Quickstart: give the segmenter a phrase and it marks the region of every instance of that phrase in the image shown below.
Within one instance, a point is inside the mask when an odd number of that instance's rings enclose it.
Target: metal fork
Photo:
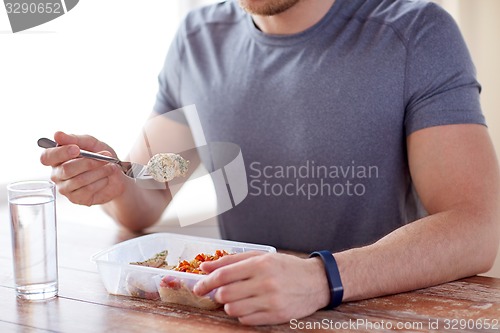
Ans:
[[[109,162],[117,164],[121,168],[125,175],[135,179],[149,179],[153,178],[147,173],[147,167],[141,164],[129,162],[122,161],[116,158],[103,155],[97,153],[91,152],[84,150],[80,150],[80,157],[90,158],[92,159]],[[55,142],[47,138],[40,138],[38,141],[38,146],[44,148],[53,148],[59,145]]]

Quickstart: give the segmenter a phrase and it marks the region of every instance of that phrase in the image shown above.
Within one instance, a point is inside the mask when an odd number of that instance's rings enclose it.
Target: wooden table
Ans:
[[[134,298],[110,295],[104,289],[95,266],[89,259],[91,255],[114,244],[138,236],[107,224],[99,227],[94,219],[91,225],[82,222],[82,215],[78,219],[61,213],[58,224],[59,268],[59,297],[45,302],[30,302],[18,300],[15,295],[12,267],[10,228],[4,201],[0,213],[0,332],[201,332],[287,332],[305,331],[310,332],[327,329],[343,332],[395,331],[424,332],[430,331],[449,332],[500,332],[500,279],[473,277],[418,291],[363,301],[343,304],[334,311],[319,311],[310,317],[278,326],[248,327],[240,325],[234,318],[230,318],[221,310],[209,311]]]

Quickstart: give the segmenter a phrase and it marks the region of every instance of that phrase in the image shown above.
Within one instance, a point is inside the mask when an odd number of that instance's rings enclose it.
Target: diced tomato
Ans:
[[[167,276],[163,278],[160,283],[160,287],[165,288],[175,289],[174,290],[180,289],[181,285],[180,281],[173,277]]]
[[[223,250],[216,250],[214,255],[208,255],[203,253],[197,254],[193,260],[189,262],[186,260],[181,261],[174,270],[178,271],[191,273],[198,274],[207,274],[199,269],[199,267],[203,262],[216,260],[224,256],[230,254]]]

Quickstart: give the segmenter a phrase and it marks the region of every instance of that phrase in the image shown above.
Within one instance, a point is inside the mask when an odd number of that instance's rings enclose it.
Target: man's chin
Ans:
[[[272,16],[280,14],[284,12],[292,7],[301,0],[239,0],[239,4],[244,10],[250,14],[254,15],[265,16]]]

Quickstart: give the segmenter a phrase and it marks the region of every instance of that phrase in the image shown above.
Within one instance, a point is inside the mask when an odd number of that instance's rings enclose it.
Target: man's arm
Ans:
[[[168,202],[168,193],[164,191],[154,191],[142,189],[135,185],[134,181],[123,174],[120,168],[115,164],[83,158],[79,158],[80,148],[116,157],[114,150],[106,144],[89,135],[72,135],[61,132],[56,132],[54,138],[59,145],[58,147],[45,149],[40,157],[42,164],[53,167],[51,178],[57,185],[59,192],[74,203],[88,206],[102,204],[106,206],[108,213],[124,226],[132,230],[140,230],[156,222]]]
[[[344,301],[363,299],[421,288],[484,272],[491,267],[497,252],[500,234],[499,213],[499,172],[494,150],[486,129],[481,125],[448,125],[419,130],[408,137],[408,151],[411,174],[418,193],[428,212],[429,216],[403,226],[371,245],[334,254],[339,268],[344,287]],[[215,295],[216,300],[225,304],[224,310],[230,315],[237,317],[242,323],[254,325],[283,323],[291,319],[304,317],[327,305],[329,296],[329,291],[323,266],[319,259],[299,259],[289,255],[244,253],[225,257],[213,262],[202,263],[202,269],[213,273],[195,285],[195,294],[202,295],[215,288],[219,288]]]
[[[116,152],[108,145],[89,135],[72,135],[61,132],[56,132],[54,138],[60,147],[46,149],[41,156],[42,164],[53,167],[51,179],[56,183],[60,193],[65,196],[73,203],[90,206],[95,205],[101,205],[108,214],[120,224],[130,230],[139,231],[156,223],[171,200],[171,194],[167,187],[159,190],[147,189],[137,185],[134,180],[124,175],[120,168],[115,164],[89,159],[79,158],[79,148],[117,157]],[[192,135],[189,127],[186,123],[177,121],[168,117],[153,113],[132,148],[130,156],[134,157],[133,162],[147,164],[151,153],[162,152],[178,152],[195,147]],[[145,134],[148,139],[148,143],[153,145],[153,152],[147,146],[145,142]],[[198,166],[195,160],[189,169],[193,170]],[[169,134],[167,139],[165,133]]]
[[[418,194],[429,216],[409,224],[396,230],[372,245],[335,254],[345,288],[344,300],[355,300],[411,290],[437,284],[487,271],[493,264],[498,248],[500,234],[499,213],[499,188],[500,182],[497,159],[486,128],[481,125],[466,124],[431,127],[417,131],[407,138],[408,156],[411,175]]]
[[[153,111],[143,126],[129,153],[127,160],[146,165],[152,156],[156,154],[169,152],[187,154],[190,162],[187,177],[184,181],[188,181],[190,176],[200,164],[200,158],[194,150],[196,146],[191,129],[186,118],[185,110],[183,108],[160,114]],[[165,208],[170,204],[172,196],[167,183],[158,183],[159,190],[143,188],[129,179],[120,195],[103,205],[105,211],[123,226],[133,231],[139,231],[152,225],[159,220]]]
[[[159,220],[165,208],[171,200],[171,196],[169,190],[153,190],[143,189],[137,186],[132,179],[125,179],[124,189],[119,196],[108,202],[102,205],[104,211],[117,222],[126,228],[131,231],[140,231],[153,225]]]

